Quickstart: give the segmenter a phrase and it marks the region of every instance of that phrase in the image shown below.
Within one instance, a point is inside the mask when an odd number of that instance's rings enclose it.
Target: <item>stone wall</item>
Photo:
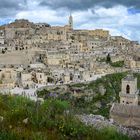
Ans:
[[[110,116],[113,120],[119,124],[124,125],[122,126],[126,126],[140,128],[140,106],[125,105],[116,103],[114,104],[113,105],[110,111]]]

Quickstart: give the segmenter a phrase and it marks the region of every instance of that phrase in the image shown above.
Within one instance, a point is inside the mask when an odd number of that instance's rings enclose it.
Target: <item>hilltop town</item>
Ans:
[[[132,41],[121,36],[111,36],[108,30],[99,29],[91,30],[77,30],[73,29],[73,18],[71,14],[67,25],[63,26],[52,26],[46,23],[33,23],[27,20],[23,19],[19,19],[9,24],[4,25],[0,26],[0,88],[3,93],[8,93],[19,94],[31,97],[36,97],[36,90],[42,86],[57,85],[73,83],[78,83],[91,81],[103,75],[114,73],[124,72],[130,70],[138,72],[140,68],[140,56],[139,58],[140,46],[137,41]]]

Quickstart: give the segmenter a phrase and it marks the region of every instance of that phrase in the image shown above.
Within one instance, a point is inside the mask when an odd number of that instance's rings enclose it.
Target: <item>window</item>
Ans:
[[[128,84],[126,87],[126,93],[129,94],[130,94],[130,86]]]

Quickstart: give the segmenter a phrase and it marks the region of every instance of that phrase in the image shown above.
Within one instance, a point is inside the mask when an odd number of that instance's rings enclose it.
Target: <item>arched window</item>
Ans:
[[[129,94],[130,94],[130,86],[128,84],[126,87],[126,93]]]

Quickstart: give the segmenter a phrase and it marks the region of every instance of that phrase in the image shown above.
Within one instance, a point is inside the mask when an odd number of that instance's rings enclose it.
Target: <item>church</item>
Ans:
[[[140,128],[140,92],[137,87],[137,78],[135,78],[132,74],[128,74],[125,78],[122,79],[121,92],[119,93],[120,99],[120,103],[114,103],[111,108],[110,111],[110,117],[117,123],[124,126],[131,127],[135,127]]]

